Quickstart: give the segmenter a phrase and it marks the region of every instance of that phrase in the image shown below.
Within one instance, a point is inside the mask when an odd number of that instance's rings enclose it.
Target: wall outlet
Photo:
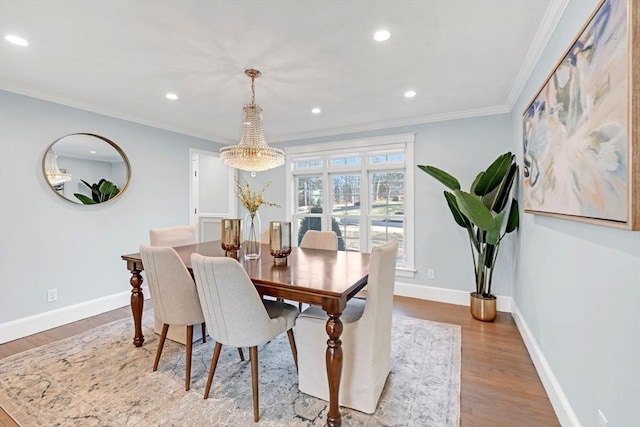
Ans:
[[[428,279],[435,279],[435,273],[434,269],[428,269],[427,271],[427,275]]]
[[[598,412],[598,427],[608,427],[608,422],[602,411],[602,410],[599,409]]]
[[[57,289],[53,288],[55,289],[49,289],[47,292],[47,302],[53,302],[57,300]]]

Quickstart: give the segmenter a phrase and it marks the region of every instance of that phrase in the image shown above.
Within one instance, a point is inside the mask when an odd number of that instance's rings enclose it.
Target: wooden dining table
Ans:
[[[327,314],[326,332],[328,336],[326,354],[326,365],[329,388],[329,410],[327,417],[327,426],[341,426],[341,415],[339,409],[339,389],[342,371],[343,358],[341,337],[343,326],[340,317],[348,301],[367,285],[369,266],[369,253],[293,248],[284,265],[276,265],[267,245],[262,244],[260,259],[245,260],[241,249],[238,254],[238,260],[246,271],[260,294],[320,306]],[[136,347],[142,346],[144,342],[142,331],[142,315],[144,298],[142,288],[143,278],[141,273],[144,269],[140,253],[133,253],[121,256],[131,274],[130,283],[132,287],[131,306],[134,323],[134,337],[133,342]],[[226,255],[219,241],[211,241],[174,248],[187,267],[191,271],[190,254],[197,253],[206,256],[221,257]]]

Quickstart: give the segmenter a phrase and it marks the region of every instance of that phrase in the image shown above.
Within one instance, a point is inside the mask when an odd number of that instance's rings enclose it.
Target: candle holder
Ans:
[[[221,220],[221,246],[224,251],[225,249],[225,256],[237,259],[239,258],[238,253],[241,247],[242,238],[241,227],[241,219],[231,219],[227,218]]]
[[[279,221],[271,221],[269,224],[269,238],[270,252],[274,259],[274,265],[287,265],[287,258],[291,252],[291,222]]]

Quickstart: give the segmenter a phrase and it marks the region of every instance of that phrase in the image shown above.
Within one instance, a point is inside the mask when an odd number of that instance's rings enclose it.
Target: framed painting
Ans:
[[[640,0],[602,0],[548,77],[523,114],[523,203],[525,213],[540,214],[632,230],[640,230],[640,133],[639,129],[640,93]]]

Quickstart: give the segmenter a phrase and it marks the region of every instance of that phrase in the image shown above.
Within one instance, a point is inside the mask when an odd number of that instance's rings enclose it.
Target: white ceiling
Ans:
[[[181,133],[227,143],[237,143],[241,132],[242,106],[250,101],[250,79],[243,74],[246,68],[258,68],[263,74],[256,81],[256,103],[262,107],[266,140],[273,142],[509,111],[565,5],[567,0],[322,0],[264,0],[68,1],[0,0],[0,88]],[[26,38],[31,46],[21,48],[3,40],[8,33]],[[373,41],[373,32],[383,27],[391,31],[391,38],[383,43]],[[180,97],[176,102],[165,99],[165,92],[175,92]],[[416,91],[418,96],[407,100],[403,95],[408,88]],[[316,105],[323,110],[318,116],[309,111]]]

